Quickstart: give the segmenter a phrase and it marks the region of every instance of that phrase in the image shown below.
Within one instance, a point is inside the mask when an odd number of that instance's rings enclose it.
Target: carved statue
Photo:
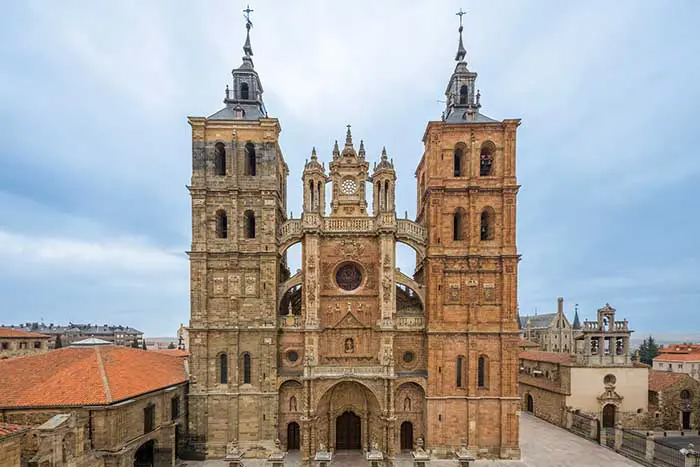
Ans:
[[[424,440],[422,436],[420,436],[416,441],[416,447],[415,452],[418,453],[425,453],[424,446]]]
[[[461,439],[461,445],[459,450],[457,453],[458,455],[465,456],[469,455],[467,448],[467,440],[465,439]]]
[[[318,447],[318,451],[321,452],[326,452],[326,447],[324,443],[325,442],[320,442]]]
[[[288,306],[288,316],[291,316],[293,314],[292,303],[290,299]]]
[[[345,341],[344,345],[344,349],[345,353],[354,353],[354,342],[352,338],[347,338]]]
[[[372,442],[371,446],[371,450],[377,452],[375,451],[379,451],[379,445],[376,440]]]
[[[238,445],[236,440],[233,440],[227,444],[227,449],[226,451],[228,456],[234,455],[234,456],[239,454]]]

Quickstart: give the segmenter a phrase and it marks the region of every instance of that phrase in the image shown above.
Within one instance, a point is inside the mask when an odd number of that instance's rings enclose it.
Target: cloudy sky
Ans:
[[[554,311],[557,296],[563,296],[569,313],[577,302],[584,317],[593,318],[596,309],[609,301],[638,333],[700,332],[699,146],[700,76],[700,2],[692,0],[576,1],[315,1],[276,2],[261,0],[252,5],[254,62],[263,82],[266,107],[282,124],[281,144],[290,169],[290,211],[300,212],[300,171],[314,144],[328,161],[334,139],[342,139],[348,122],[356,139],[364,138],[370,160],[377,159],[384,144],[398,166],[399,212],[415,216],[415,167],[422,152],[421,138],[427,121],[439,119],[457,44],[457,9],[466,8],[465,39],[470,70],[478,72],[484,113],[493,118],[523,118],[518,135],[518,178],[522,186],[518,202],[518,245],[522,254],[519,295],[521,314]],[[231,68],[239,66],[244,36],[243,3],[235,1],[14,1],[3,4],[0,28],[0,322],[91,322],[133,325],[152,335],[171,335],[189,316],[188,250],[190,239],[189,179],[191,167],[190,132],[186,116],[207,116],[219,110]],[[410,269],[411,257],[401,249],[401,269]]]

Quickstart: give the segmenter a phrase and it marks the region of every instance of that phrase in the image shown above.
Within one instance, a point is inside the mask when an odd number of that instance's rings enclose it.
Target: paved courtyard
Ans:
[[[522,461],[482,460],[472,463],[476,467],[597,467],[601,466],[612,467],[636,467],[640,465],[610,450],[536,418],[528,414],[521,414],[520,435],[521,449],[523,456]],[[367,465],[359,454],[340,452],[335,458],[330,467],[355,467]],[[183,465],[189,467],[227,467],[223,461],[186,461]],[[429,467],[456,467],[456,460],[434,460],[429,463]],[[298,452],[288,454],[284,467],[296,467],[300,465]],[[245,467],[264,467],[267,463],[263,460],[245,459]],[[402,455],[397,461],[397,467],[412,467],[410,456]]]

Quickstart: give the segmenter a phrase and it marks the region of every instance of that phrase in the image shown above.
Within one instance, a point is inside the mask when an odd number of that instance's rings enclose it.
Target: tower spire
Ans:
[[[466,54],[466,49],[464,48],[462,35],[463,29],[462,21],[463,17],[466,13],[460,8],[459,12],[456,13],[457,17],[458,15],[460,24],[458,29],[459,33],[459,42],[457,52],[455,57],[455,61],[460,62],[464,61]]]
[[[254,11],[247,5],[246,9],[243,10],[244,15],[246,20],[246,39],[243,48],[246,57],[251,57],[253,54],[252,48],[250,40],[250,30],[253,25],[250,19],[250,13]]]

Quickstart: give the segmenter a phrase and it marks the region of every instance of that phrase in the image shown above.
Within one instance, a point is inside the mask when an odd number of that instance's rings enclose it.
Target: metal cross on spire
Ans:
[[[249,30],[251,26],[252,28],[252,23],[250,19],[250,13],[251,13],[255,10],[250,9],[250,6],[248,5],[247,4],[246,9],[243,10],[244,16],[246,20],[246,26]]]
[[[460,28],[462,28],[462,17],[468,13],[466,12],[465,12],[460,8],[459,12],[458,12],[455,14],[461,18],[459,18],[460,24]]]
[[[463,17],[466,13],[460,7],[460,11],[455,14],[460,17],[459,18],[460,25],[458,30],[459,32],[459,43],[457,52],[455,58],[455,60],[459,62],[463,61],[466,55],[466,50],[463,45],[462,36],[463,27],[462,23],[463,21]]]
[[[243,49],[247,58],[253,55],[253,53],[250,41],[250,30],[252,26],[252,23],[250,19],[250,13],[255,10],[250,9],[249,5],[247,5],[246,9],[243,10],[244,16],[246,20],[246,29],[247,31],[246,36],[246,40]]]

